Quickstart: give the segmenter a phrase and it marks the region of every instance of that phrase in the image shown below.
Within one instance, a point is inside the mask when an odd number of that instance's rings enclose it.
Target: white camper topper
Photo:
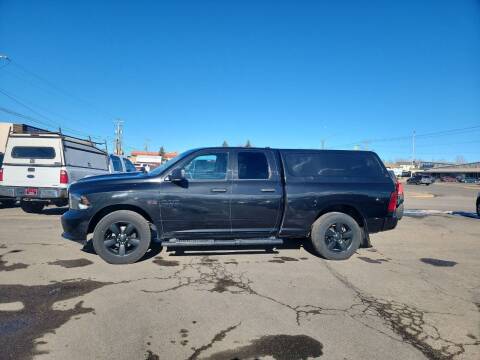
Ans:
[[[0,196],[15,198],[21,201],[22,208],[28,212],[40,212],[46,204],[51,203],[61,206],[68,204],[67,188],[69,184],[87,176],[101,175],[109,173],[108,153],[97,148],[94,143],[87,140],[83,140],[55,133],[24,133],[20,134],[10,133],[7,142],[3,165],[0,171]]]

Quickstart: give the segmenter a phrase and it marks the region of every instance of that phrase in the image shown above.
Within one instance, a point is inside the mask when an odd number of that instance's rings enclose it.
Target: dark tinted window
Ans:
[[[124,159],[125,163],[126,171],[129,172],[136,172],[137,170],[133,164],[129,159]]]
[[[19,146],[15,146],[12,150],[11,156],[14,158],[37,159],[54,159],[56,155],[54,147],[39,147]]]
[[[112,166],[113,164],[113,170],[116,172],[122,172],[123,170],[120,158],[116,156],[111,156]]]
[[[269,179],[269,171],[267,159],[263,152],[238,152],[238,179]]]
[[[228,157],[227,153],[214,153],[210,154],[199,155],[192,160],[184,167],[186,174],[186,179],[199,180],[220,180],[226,178]]]
[[[311,177],[315,178],[332,177],[346,177],[366,178],[386,176],[383,169],[374,154],[351,151],[353,152],[330,152],[328,151],[320,152],[312,153],[292,153],[286,155],[286,167],[289,175],[296,177]]]
[[[4,154],[2,153],[0,153],[0,167],[2,165],[4,157]]]

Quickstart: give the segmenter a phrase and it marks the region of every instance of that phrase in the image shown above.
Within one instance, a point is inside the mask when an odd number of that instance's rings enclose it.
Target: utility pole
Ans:
[[[148,152],[149,145],[150,139],[146,138],[144,144],[144,151]]]
[[[115,154],[118,155],[124,155],[123,148],[123,121],[119,119],[117,119],[115,125]]]
[[[414,129],[412,137],[412,163],[414,166],[415,162],[415,137],[416,133]]]
[[[321,139],[321,148],[322,150],[325,149],[325,145],[326,139]]]

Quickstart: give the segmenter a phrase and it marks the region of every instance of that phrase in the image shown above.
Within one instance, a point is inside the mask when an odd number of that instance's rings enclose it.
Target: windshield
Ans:
[[[157,176],[161,174],[166,170],[187,156],[195,150],[189,150],[182,153],[168,161],[164,163],[148,173],[148,176]]]

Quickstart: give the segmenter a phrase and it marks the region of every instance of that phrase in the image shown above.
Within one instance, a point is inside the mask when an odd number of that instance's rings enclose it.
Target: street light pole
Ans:
[[[412,137],[412,164],[415,164],[415,137],[416,133],[414,129]]]

